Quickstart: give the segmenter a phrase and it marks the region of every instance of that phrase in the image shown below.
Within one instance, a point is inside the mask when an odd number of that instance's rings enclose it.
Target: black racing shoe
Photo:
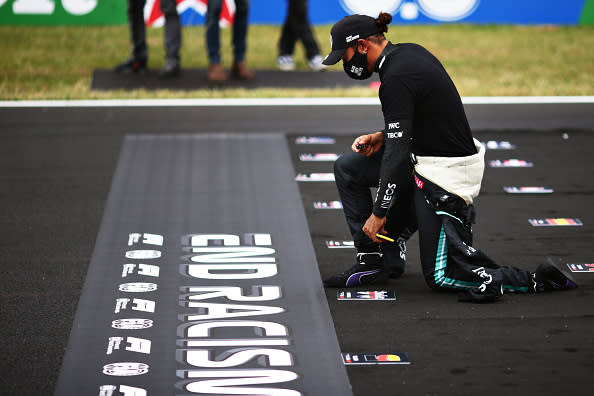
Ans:
[[[117,73],[127,74],[136,73],[142,73],[146,71],[147,65],[147,59],[140,59],[132,57],[122,63],[116,66],[113,70]]]
[[[179,75],[181,70],[180,66],[180,62],[176,59],[167,59],[162,69],[160,70],[159,77],[163,79],[175,77]]]
[[[404,273],[406,260],[406,241],[402,238],[398,238],[395,243],[391,243],[383,242],[380,246],[383,255],[384,265],[390,278],[399,278]]]
[[[341,274],[334,275],[324,280],[325,285],[329,287],[341,288],[348,287],[346,288],[370,284],[377,283],[385,279],[387,274],[383,267],[383,255],[378,252],[372,253],[357,253],[356,264],[348,270]]]
[[[552,291],[569,290],[577,288],[578,286],[574,279],[569,275],[560,270],[553,262],[550,258],[549,258],[537,268],[535,273],[533,274],[534,290],[536,292],[545,292]]]

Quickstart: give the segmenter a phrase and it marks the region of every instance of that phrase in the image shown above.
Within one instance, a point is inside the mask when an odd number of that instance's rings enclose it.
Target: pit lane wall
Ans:
[[[331,24],[346,15],[357,13],[375,16],[380,10],[392,13],[394,17],[393,24],[475,23],[480,24],[542,24],[565,25],[594,25],[594,0],[396,0],[308,0],[310,21],[314,24]],[[127,22],[126,0],[0,0],[0,25],[104,25],[123,24]],[[286,16],[287,0],[250,0],[250,24],[281,24]],[[177,0],[183,25],[203,25],[207,0]],[[163,21],[159,14],[158,0],[146,0],[145,17],[148,25],[161,26]],[[233,8],[233,0],[225,0]]]

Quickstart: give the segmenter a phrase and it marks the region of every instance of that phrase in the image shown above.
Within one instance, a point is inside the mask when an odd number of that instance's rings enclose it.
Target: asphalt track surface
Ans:
[[[344,152],[359,133],[382,128],[381,113],[378,106],[322,106],[268,107],[202,107],[0,108],[2,202],[0,337],[0,392],[4,395],[51,395],[54,390],[124,137],[137,134],[268,133],[285,135],[296,172],[330,172],[331,163],[302,163],[297,156],[304,152]],[[573,274],[580,286],[576,291],[534,295],[507,294],[496,304],[480,305],[457,303],[455,294],[430,292],[420,275],[416,237],[410,240],[406,275],[381,287],[397,293],[395,302],[337,302],[336,289],[326,289],[327,300],[342,352],[408,353],[411,366],[350,366],[347,371],[354,395],[427,395],[506,394],[591,395],[594,354],[594,273]],[[533,269],[548,255],[564,263],[591,263],[594,236],[593,179],[594,105],[588,104],[466,105],[473,132],[479,140],[510,141],[518,147],[513,151],[487,151],[487,160],[517,158],[534,162],[534,168],[487,168],[482,191],[477,203],[478,219],[475,229],[475,244],[501,263]],[[322,278],[352,265],[352,251],[327,249],[325,240],[350,239],[340,210],[315,211],[312,202],[338,199],[333,183],[298,183]],[[531,227],[528,218],[580,218],[582,227]],[[556,192],[546,195],[509,195],[502,192],[505,185],[553,187]],[[295,145],[297,136],[334,136],[337,142],[332,147]]]

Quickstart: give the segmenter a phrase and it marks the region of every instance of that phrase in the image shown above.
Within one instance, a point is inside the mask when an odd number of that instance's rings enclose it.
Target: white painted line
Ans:
[[[0,101],[0,108],[14,108],[73,107],[186,107],[249,106],[364,106],[371,105],[375,106],[380,104],[379,99],[374,97],[355,98],[345,97],[331,97],[329,98],[239,98],[217,99],[122,99],[100,100],[43,100],[21,101]],[[509,97],[463,97],[461,101],[465,104],[587,104],[594,104],[594,96],[511,96]]]

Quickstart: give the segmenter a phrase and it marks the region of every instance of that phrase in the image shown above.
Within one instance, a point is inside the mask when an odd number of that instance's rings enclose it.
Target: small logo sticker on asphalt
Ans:
[[[504,191],[510,194],[544,194],[553,193],[553,189],[548,187],[538,186],[533,187],[531,186],[520,187],[510,186],[505,186]]]
[[[411,363],[406,353],[342,353],[342,357],[345,365],[374,365],[397,364],[409,364]]]
[[[518,159],[509,159],[505,160],[493,160],[489,162],[490,167],[494,168],[523,167],[533,167],[534,165],[532,162]]]
[[[357,300],[378,300],[391,301],[396,300],[396,291],[385,291],[339,291],[337,295],[337,299],[346,301]]]
[[[575,218],[547,218],[545,219],[529,219],[530,224],[535,227],[542,226],[582,226],[583,224],[579,219]]]
[[[315,137],[301,136],[296,138],[295,143],[298,144],[333,144],[337,141],[334,138],[330,137]]]
[[[569,263],[571,264],[567,264],[567,265],[571,272],[590,272],[594,273],[594,264],[592,263],[581,263],[577,264]]]

